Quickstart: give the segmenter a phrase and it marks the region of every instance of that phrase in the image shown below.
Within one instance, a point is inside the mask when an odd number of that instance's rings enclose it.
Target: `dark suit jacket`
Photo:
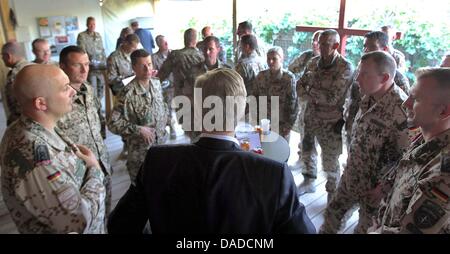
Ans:
[[[304,207],[299,201],[292,174],[286,165],[240,149],[234,142],[210,138],[202,138],[194,144],[155,146],[150,148],[137,178],[136,187],[132,186],[121,199],[109,219],[108,227],[109,233],[141,233],[148,219],[153,233],[315,233],[315,229],[307,215]]]

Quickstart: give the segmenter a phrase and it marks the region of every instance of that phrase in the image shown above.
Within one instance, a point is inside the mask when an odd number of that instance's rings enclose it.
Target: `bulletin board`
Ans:
[[[62,49],[67,46],[76,44],[76,36],[78,32],[79,28],[78,18],[75,16],[52,16],[48,17],[41,17],[37,18],[38,30],[41,38],[46,38],[51,46],[52,56],[58,56]]]

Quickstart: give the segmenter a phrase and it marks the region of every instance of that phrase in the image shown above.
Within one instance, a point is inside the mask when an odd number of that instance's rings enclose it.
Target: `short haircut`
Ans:
[[[311,39],[311,43],[314,42],[314,38],[317,36],[318,37],[317,40],[323,32],[323,30],[318,30],[314,32]]]
[[[163,35],[157,35],[155,38],[156,43],[158,47],[160,47],[162,42],[162,40],[166,37]]]
[[[197,31],[191,27],[184,32],[184,42],[185,46],[188,46],[189,44],[197,39]]]
[[[373,40],[376,40],[380,46],[380,47],[384,48],[389,46],[389,38],[387,34],[381,31],[373,31],[364,35],[365,38]]]
[[[251,34],[249,34],[241,37],[241,43],[245,45],[249,45],[251,49],[256,49],[258,48],[258,44],[257,40],[255,36]]]
[[[438,91],[438,94],[441,95],[440,98],[441,102],[448,103],[450,103],[450,68],[446,67],[424,67],[426,68],[421,68],[416,71],[415,73],[417,80],[419,80],[425,78],[430,78],[434,79],[437,83],[437,86],[440,91]]]
[[[325,36],[330,37],[334,39],[334,42],[332,43],[340,43],[340,36],[338,32],[336,30],[332,29],[327,29],[325,30],[321,33],[321,34],[319,38],[323,36]]]
[[[95,21],[95,18],[91,16],[89,16],[86,20],[86,25],[88,25],[90,21]]]
[[[32,50],[34,51],[36,48],[36,44],[41,43],[47,43],[49,42],[45,39],[41,38],[36,38],[38,39],[33,40],[32,45]]]
[[[137,62],[139,57],[140,58],[144,58],[150,56],[150,52],[149,54],[145,49],[137,49],[139,50],[135,50],[133,53],[132,52],[130,57],[131,59],[132,65],[135,65]]]
[[[282,58],[284,58],[284,53],[282,48],[278,46],[273,46],[275,47],[270,48],[267,53],[267,55],[274,53],[277,54]]]
[[[132,33],[133,34],[129,34],[125,37],[124,42],[128,43],[129,44],[135,43],[138,44],[140,43],[140,39],[139,38],[136,34]]]
[[[124,27],[121,31],[120,33],[120,37],[124,38],[126,35],[134,33],[133,32],[133,30],[129,27]]]
[[[377,70],[380,74],[384,73],[388,73],[389,74],[391,79],[395,79],[394,78],[396,71],[396,67],[397,69],[396,63],[393,57],[389,54],[383,51],[374,51],[364,54],[361,58],[361,62],[364,61],[371,60],[375,63]]]
[[[5,54],[18,55],[20,51],[19,46],[17,43],[18,42],[6,42],[2,47],[2,53]]]
[[[133,23],[132,21],[130,25],[133,27],[135,27],[139,26],[139,25],[138,21],[133,21]]]
[[[233,123],[233,127],[237,126],[237,122],[245,115],[246,99],[247,93],[243,79],[236,71],[226,68],[217,68],[202,75],[197,78],[195,84],[195,88],[202,88],[202,100],[200,105],[203,105],[204,100],[209,96],[217,96],[222,100],[223,106],[223,130],[226,130],[227,124]],[[227,108],[231,108],[231,105],[226,105],[227,101],[227,97],[233,97],[234,101],[232,108],[233,108],[232,115],[227,113]],[[202,119],[209,110],[204,109],[202,113]],[[221,119],[215,119],[216,122]],[[221,131],[220,129],[215,131]]]
[[[210,26],[206,26],[202,28],[201,33],[203,37],[208,29],[209,30],[212,28]]]
[[[242,21],[244,22],[239,23],[238,27],[242,27],[240,28],[250,31],[252,31],[252,24],[248,21]]]
[[[214,41],[217,48],[220,48],[220,42],[218,38],[214,36],[207,36],[204,40],[204,42],[205,48],[206,46],[209,42]]]
[[[71,45],[64,48],[63,49],[60,53],[60,57],[59,62],[61,64],[65,64],[67,63],[69,54],[72,53],[86,54],[86,51],[80,47],[78,46]]]

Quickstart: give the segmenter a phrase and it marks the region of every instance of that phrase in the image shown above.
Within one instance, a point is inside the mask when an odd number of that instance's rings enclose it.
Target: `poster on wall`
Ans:
[[[74,32],[78,30],[79,28],[78,22],[78,18],[74,16],[72,17],[65,17],[65,24],[66,30],[69,34],[69,32]]]
[[[49,37],[51,36],[51,32],[49,26],[49,22],[47,17],[40,17],[42,18],[38,18],[38,24],[39,32],[41,37]]]
[[[66,35],[65,21],[65,17],[63,16],[54,16],[48,18],[49,24],[51,30],[52,36],[62,36]]]

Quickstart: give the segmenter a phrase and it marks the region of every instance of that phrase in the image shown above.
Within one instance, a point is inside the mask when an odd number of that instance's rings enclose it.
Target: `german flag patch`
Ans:
[[[438,199],[443,202],[446,203],[448,202],[448,196],[440,190],[437,188],[435,187],[431,189],[431,193]]]
[[[54,173],[48,176],[47,175],[47,180],[50,182],[52,182],[56,180],[61,176],[61,172],[59,171],[58,171]]]

